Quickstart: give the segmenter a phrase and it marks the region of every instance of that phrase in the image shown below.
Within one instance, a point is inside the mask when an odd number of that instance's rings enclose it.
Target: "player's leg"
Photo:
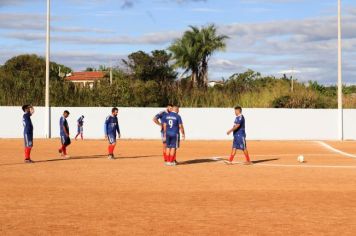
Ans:
[[[175,164],[177,164],[176,157],[177,150],[180,146],[180,135],[178,134],[176,135],[175,146],[173,156],[171,162]]]
[[[236,151],[239,146],[239,141],[237,136],[234,136],[232,147],[229,159],[229,162],[232,163],[232,161],[233,161],[236,154]]]
[[[29,134],[24,134],[25,146],[25,162],[28,163],[32,163],[33,161],[31,159],[31,150],[33,146],[33,135]]]
[[[61,155],[62,157],[64,155],[65,145],[65,137],[64,136],[60,136],[61,144],[61,146],[58,150],[58,151]]]
[[[243,146],[242,150],[244,153],[246,161],[247,162],[243,163],[248,165],[253,163],[250,161],[249,153],[247,148],[246,141],[245,137],[242,137],[242,141],[243,143],[242,148]]]
[[[63,156],[67,158],[71,157],[67,154],[67,148],[71,143],[70,137],[63,137],[64,139],[64,143],[62,147],[63,155]]]
[[[112,135],[108,135],[108,139],[109,143],[108,148],[108,159],[113,160],[114,158],[114,151],[116,144],[116,137],[115,137]]]
[[[174,153],[173,151],[174,145],[172,136],[166,135],[166,156],[167,160],[166,165],[171,165],[171,160]]]
[[[165,141],[163,130],[161,133],[162,142],[163,150],[163,157],[165,162],[169,161],[168,160],[168,156],[166,150],[167,149],[166,140]]]
[[[81,139],[82,141],[83,139],[83,128],[82,125],[80,130],[81,132],[80,131]]]

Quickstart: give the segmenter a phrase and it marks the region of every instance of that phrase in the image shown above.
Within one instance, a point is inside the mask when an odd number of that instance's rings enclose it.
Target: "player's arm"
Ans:
[[[61,127],[64,133],[67,137],[69,137],[69,133],[68,133],[64,124],[64,119],[61,119]]]
[[[109,118],[106,118],[104,125],[104,129],[105,139],[107,139],[108,135],[108,130]]]
[[[182,140],[185,140],[185,130],[183,124],[180,124],[179,126],[181,134],[182,134]]]
[[[119,128],[119,123],[117,123],[117,127],[116,130],[117,128],[118,137],[121,138],[120,127]]]
[[[240,126],[240,124],[236,124],[232,127],[234,128],[230,128],[232,129],[228,130],[227,135],[229,135],[233,132],[237,130]]]
[[[157,114],[155,117],[154,115],[153,122],[159,126],[161,126],[161,128],[163,124],[159,122],[158,118],[159,120],[161,117],[161,113]]]
[[[166,137],[167,125],[168,124],[164,122],[163,125],[163,138],[165,141]]]

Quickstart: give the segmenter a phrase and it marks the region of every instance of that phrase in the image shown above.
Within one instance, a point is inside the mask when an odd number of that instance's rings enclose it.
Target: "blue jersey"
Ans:
[[[179,134],[179,126],[183,124],[182,120],[180,115],[174,112],[170,112],[165,118],[166,130],[166,134],[170,136],[174,136]]]
[[[60,136],[67,136],[68,133],[69,135],[69,128],[68,123],[65,117],[62,116],[60,119]]]
[[[166,120],[166,117],[169,113],[167,111],[163,111],[159,113],[154,117],[158,120],[160,120],[161,124],[164,124]],[[163,126],[162,129],[163,131]]]
[[[78,121],[77,119],[78,126],[83,126],[84,121],[83,120],[84,118],[83,117],[79,117]]]
[[[29,113],[25,113],[23,116],[23,122],[24,130],[24,134],[32,135],[33,133],[33,127],[32,122],[30,116],[31,118],[31,114]]]
[[[118,118],[115,116],[108,116],[106,119],[104,127],[104,131],[106,136],[108,136],[112,135],[116,137],[116,131],[119,135],[120,133],[120,131],[118,122]]]
[[[233,132],[234,137],[235,136],[240,135],[246,136],[245,129],[245,119],[243,115],[242,115],[235,117],[234,125],[240,124],[238,125],[240,125],[238,129]]]

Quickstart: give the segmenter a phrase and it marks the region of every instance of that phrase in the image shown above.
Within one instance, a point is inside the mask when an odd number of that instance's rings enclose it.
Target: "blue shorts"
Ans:
[[[67,146],[71,144],[71,142],[70,137],[66,136],[61,136],[60,139],[61,137],[61,141],[62,145],[63,145]]]
[[[24,133],[24,139],[25,147],[33,147],[33,134],[30,134]]]
[[[165,145],[166,141],[164,138],[164,131],[162,129],[161,134],[161,138],[163,143],[164,143]]]
[[[80,133],[83,133],[83,126],[78,126],[77,131],[78,135]]]
[[[110,144],[116,144],[116,135],[107,135],[109,143]]]
[[[246,137],[243,135],[239,135],[239,134],[234,136],[233,144],[233,148],[236,149],[242,150],[246,150],[247,145],[246,144]]]
[[[167,133],[166,138],[166,144],[167,148],[175,148],[175,149],[179,148],[180,142],[180,136],[179,134],[173,135],[168,135]]]

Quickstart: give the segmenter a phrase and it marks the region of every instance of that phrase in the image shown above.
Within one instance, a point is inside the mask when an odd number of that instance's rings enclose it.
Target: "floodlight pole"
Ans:
[[[47,15],[46,34],[46,77],[45,96],[45,137],[47,138],[51,138],[51,126],[50,121],[51,117],[50,115],[49,96],[49,86],[50,66],[50,0],[47,0]]]
[[[341,0],[338,0],[338,138],[339,140],[343,140],[343,111],[342,94],[343,96],[342,87],[342,47],[341,40],[342,36],[341,31]]]

